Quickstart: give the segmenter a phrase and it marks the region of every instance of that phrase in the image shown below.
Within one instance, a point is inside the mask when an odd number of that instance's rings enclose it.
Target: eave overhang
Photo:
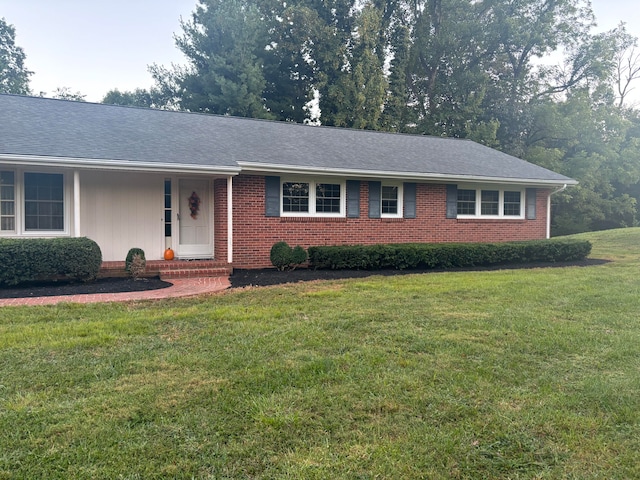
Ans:
[[[405,172],[330,168],[308,167],[260,163],[241,161],[237,163],[242,169],[242,173],[250,173],[274,175],[311,175],[327,177],[335,176],[340,177],[356,177],[362,179],[378,179],[383,178],[396,180],[450,183],[457,183],[510,184],[543,187],[557,187],[577,185],[578,181],[566,177],[555,179],[500,177],[421,172]]]
[[[132,171],[139,172],[205,174],[236,175],[240,173],[241,168],[237,166],[212,166],[206,165],[150,162],[122,160],[96,159],[22,155],[0,154],[0,164],[7,164],[34,167],[73,168],[99,170]]]

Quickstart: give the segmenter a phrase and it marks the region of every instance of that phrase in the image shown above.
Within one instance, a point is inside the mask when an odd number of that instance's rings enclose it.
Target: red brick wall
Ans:
[[[228,228],[227,219],[227,179],[216,179],[214,182],[214,259],[223,262],[227,262],[227,232]]]
[[[546,220],[548,190],[538,189],[537,198],[537,218],[533,220],[446,219],[446,186],[438,184],[417,184],[416,200],[417,219],[368,219],[368,182],[362,180],[360,190],[360,219],[337,218],[265,217],[265,181],[263,176],[241,175],[233,178],[234,252],[234,267],[239,268],[259,268],[271,266],[269,255],[273,243],[285,240],[290,246],[300,245],[304,247],[323,245],[431,242],[491,242],[536,239],[546,238],[547,224]],[[216,184],[216,240],[216,258],[221,259],[221,251],[226,258],[226,185]]]

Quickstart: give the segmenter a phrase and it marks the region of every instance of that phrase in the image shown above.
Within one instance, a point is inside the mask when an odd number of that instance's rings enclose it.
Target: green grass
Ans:
[[[45,478],[181,478],[360,479],[385,478],[624,479],[640,477],[640,280],[640,228],[581,235],[595,244],[591,257],[612,260],[608,264],[585,267],[440,273],[321,282],[231,292],[221,296],[144,303],[11,308],[0,309],[0,479]]]

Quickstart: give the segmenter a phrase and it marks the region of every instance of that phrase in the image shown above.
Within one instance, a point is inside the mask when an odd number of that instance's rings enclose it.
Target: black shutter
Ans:
[[[369,218],[381,218],[381,182],[377,181],[369,181]]]
[[[453,219],[457,218],[457,185],[447,185],[446,196],[446,218]]]
[[[268,217],[280,217],[280,177],[276,176],[265,176],[265,215]]]
[[[537,188],[526,188],[526,219],[531,220],[536,219],[536,214],[537,192]]]
[[[404,218],[416,218],[416,183],[404,183],[403,188],[403,202],[404,200],[403,210]]]
[[[346,185],[346,193],[347,215],[348,218],[359,218],[360,214],[360,181],[356,180],[347,180]]]

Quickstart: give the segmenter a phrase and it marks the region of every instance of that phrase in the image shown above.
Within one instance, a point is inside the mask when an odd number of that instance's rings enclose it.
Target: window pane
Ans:
[[[316,213],[339,213],[341,204],[340,193],[340,184],[330,184],[320,183],[316,185]]]
[[[283,212],[309,212],[309,183],[299,183],[287,182],[283,184]]]
[[[24,173],[25,193],[25,230],[64,230],[64,183],[62,174]]]
[[[0,205],[0,215],[5,216],[13,216],[15,213],[14,202],[12,201],[2,201]]]
[[[3,184],[0,188],[0,198],[3,200],[14,200],[15,195],[14,186],[4,185]]]
[[[0,185],[14,185],[14,173],[10,171],[1,171],[0,174]]]
[[[4,217],[0,218],[0,230],[5,231],[14,231],[15,229],[15,221],[13,217]]]
[[[521,213],[521,192],[514,192],[504,191],[504,204],[503,211],[505,216],[519,216]]]
[[[457,196],[458,200],[457,205],[457,213],[460,215],[475,215],[476,194],[476,190],[470,190],[458,189],[457,191],[458,195]]]
[[[381,214],[398,214],[398,186],[382,186],[381,192],[382,206]]]
[[[481,215],[499,215],[499,191],[489,191],[483,190],[481,193]]]

